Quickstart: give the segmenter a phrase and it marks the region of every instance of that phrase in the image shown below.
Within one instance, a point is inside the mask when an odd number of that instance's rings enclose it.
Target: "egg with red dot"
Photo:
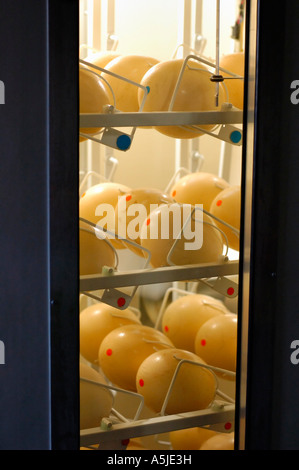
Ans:
[[[143,251],[135,244],[140,245],[140,231],[142,225],[150,215],[152,208],[164,204],[169,203],[174,201],[171,196],[156,188],[140,188],[130,189],[127,193],[120,197],[116,206],[115,215],[115,231],[120,234],[124,238],[134,242],[134,244],[129,243],[125,244],[126,248],[135,253],[139,256],[143,257],[144,255]],[[132,212],[132,206],[136,205],[136,211],[134,207]]]
[[[163,349],[173,348],[173,344],[169,338],[162,332],[152,327],[139,324],[130,324],[112,330],[102,341],[98,352],[98,364],[104,374],[111,383],[116,386],[123,389],[136,392],[136,373],[142,361],[152,353]],[[144,380],[144,377],[139,377]]]
[[[179,297],[170,303],[165,309],[162,319],[162,327],[165,333],[169,337],[176,347],[193,352],[195,352],[194,345],[195,337],[198,330],[207,320],[216,316],[225,314],[229,312],[222,301],[211,296],[202,294],[187,294]]]
[[[202,358],[190,352],[175,348],[170,348],[155,352],[146,358],[141,364],[136,375],[136,380],[137,392],[143,396],[145,405],[151,410],[157,413],[161,411],[166,396],[179,363],[180,364],[165,410],[166,414],[173,414],[194,411],[206,408],[213,402],[216,392],[217,382],[213,373],[205,367],[201,367],[199,364],[207,365]]]
[[[150,216],[151,223],[149,228],[145,218],[142,224],[139,234],[140,243],[143,248],[149,251],[151,255],[149,261],[150,265],[155,268],[170,265],[202,264],[206,263],[219,262],[219,257],[222,256],[224,245],[224,238],[216,226],[212,218],[206,213],[201,214],[204,223],[201,224],[203,233],[199,235],[198,230],[196,230],[197,220],[189,215],[193,208],[189,204],[169,203],[159,205],[151,211]],[[191,231],[192,235],[188,235]]]
[[[230,187],[228,182],[214,174],[200,171],[198,172],[194,172],[183,176],[174,183],[170,189],[170,193],[177,202],[183,204],[192,204],[190,205],[202,204],[204,210],[209,211],[212,202],[219,194],[223,189]]]
[[[210,204],[209,212],[218,219],[214,220],[220,230],[222,230],[226,236],[226,242],[229,248],[239,251],[239,238],[238,233],[240,230],[240,223],[241,195],[240,186],[236,185],[223,189]]]
[[[101,302],[97,302],[87,307],[80,312],[79,322],[80,330],[80,354],[89,362],[96,365],[98,361],[98,351],[102,341],[113,329],[128,324],[141,324],[140,320],[134,311],[130,309],[121,309]]]
[[[225,371],[236,372],[237,340],[237,327],[238,319],[236,314],[229,313],[227,314],[217,316],[205,322],[198,330],[195,339],[195,352],[207,362],[207,364],[224,370]],[[226,374],[223,371],[222,375],[229,379],[234,377],[230,374]]]

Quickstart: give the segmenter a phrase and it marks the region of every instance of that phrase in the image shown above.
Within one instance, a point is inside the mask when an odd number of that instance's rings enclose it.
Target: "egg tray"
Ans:
[[[114,272],[107,275],[92,275],[80,276],[80,293],[113,306],[120,309],[124,309],[128,307],[137,288],[142,285],[173,282],[178,281],[196,281],[201,280],[213,289],[215,289],[231,298],[237,295],[237,291],[235,283],[227,278],[227,276],[237,275],[239,271],[239,265],[238,261],[227,261],[220,264],[210,263],[198,265],[186,266],[173,266],[151,269],[142,269],[131,272]],[[120,288],[134,286],[132,295],[125,294]],[[231,286],[234,290],[233,295],[229,295],[227,291],[232,293]],[[97,291],[105,291],[98,295]]]
[[[107,430],[100,427],[89,429],[81,430],[80,435],[80,445],[85,447],[92,446],[99,446],[99,450],[125,449],[129,438],[141,437],[170,432],[176,430],[197,427],[202,427],[222,433],[234,431],[234,424],[235,406],[232,404],[216,404],[208,409],[196,412],[182,413],[178,415],[174,415],[138,420],[134,422],[120,423],[113,423]]]
[[[88,379],[82,378],[79,380],[93,384],[98,387],[110,390],[114,394],[123,394],[136,400],[138,404],[133,418],[127,418],[116,409],[112,408],[110,416],[103,417],[99,426],[94,428],[81,430],[80,435],[80,445],[85,447],[99,445],[99,449],[120,449],[125,448],[124,441],[132,438],[164,433],[174,430],[195,427],[204,427],[219,432],[232,432],[234,428],[235,405],[233,399],[219,389],[217,384],[215,397],[217,396],[208,408],[200,410],[168,415],[165,411],[170,396],[175,383],[178,372],[183,363],[188,363],[198,367],[204,367],[214,372],[220,372],[232,378],[235,378],[235,373],[203,364],[183,359],[179,361],[178,365],[174,373],[163,403],[160,412],[153,416],[144,418],[142,414],[145,410],[145,416],[148,412],[141,394],[127,390],[111,385],[102,384]],[[217,376],[214,373],[216,382],[218,384]]]
[[[98,114],[92,113],[80,113],[80,120],[79,124],[80,128],[96,127],[102,129],[98,135],[94,136],[80,132],[82,137],[121,151],[125,151],[130,150],[137,127],[142,126],[187,126],[190,132],[194,131],[196,136],[200,130],[200,132],[211,136],[222,141],[238,146],[242,145],[242,130],[232,124],[243,124],[243,111],[233,107],[231,103],[224,103],[218,111],[190,112],[176,112],[172,110],[175,98],[185,69],[190,59],[203,63],[211,67],[222,71],[229,75],[231,79],[242,79],[244,78],[226,70],[218,67],[212,62],[193,54],[189,54],[184,60],[172,96],[168,111],[148,112],[143,112],[144,106],[149,90],[138,83],[81,59],[79,60],[79,64],[86,66],[101,78],[103,72],[117,79],[122,80],[142,89],[143,93],[143,99],[137,112],[126,112],[116,109],[114,105],[108,105],[104,107],[103,112]],[[216,131],[211,132],[199,126],[206,124],[217,124]],[[126,133],[117,129],[117,127],[123,127],[132,128],[130,133]],[[217,75],[211,73],[211,80]],[[114,96],[113,90],[111,89],[112,95]]]
[[[167,254],[168,266],[156,267],[150,267],[151,252],[145,247],[132,240],[124,238],[113,232],[103,229],[94,223],[80,216],[80,221],[84,222],[96,236],[99,230],[99,236],[108,236],[105,240],[111,247],[115,256],[115,266],[104,266],[99,274],[80,275],[80,293],[123,310],[129,306],[139,286],[143,285],[179,281],[197,281],[205,284],[214,291],[230,298],[236,297],[238,293],[238,286],[226,277],[238,274],[239,266],[238,261],[229,259],[229,244],[223,228],[217,227],[227,244],[226,253],[222,254],[217,262],[196,264],[178,265],[173,263],[171,257],[176,248],[179,236],[175,239]],[[127,271],[118,271],[119,256],[117,251],[110,241],[109,236],[120,240],[126,248],[140,251],[144,256],[144,261],[141,268]],[[199,206],[197,210],[210,217],[220,224],[227,228],[239,238],[239,231],[214,215]],[[192,172],[182,167],[175,172],[164,191],[165,195],[180,175],[190,174]],[[87,172],[80,185],[80,192],[84,191],[87,180],[90,176],[94,176],[101,181],[107,182],[106,178],[95,172]],[[131,293],[120,291],[121,287],[131,287]],[[112,172],[116,169],[117,159],[112,159]],[[193,211],[188,218],[192,217]]]

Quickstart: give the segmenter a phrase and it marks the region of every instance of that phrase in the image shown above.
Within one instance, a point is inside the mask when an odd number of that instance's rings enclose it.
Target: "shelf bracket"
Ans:
[[[112,288],[105,289],[101,297],[86,291],[81,293],[93,299],[104,303],[114,307],[120,310],[124,310],[124,309],[128,308],[136,292],[138,286],[135,286],[132,293],[133,294],[129,295],[119,290]]]
[[[232,280],[225,277],[219,277],[211,280],[201,279],[198,281],[202,283],[228,298],[234,298],[238,296],[238,284],[233,281]]]

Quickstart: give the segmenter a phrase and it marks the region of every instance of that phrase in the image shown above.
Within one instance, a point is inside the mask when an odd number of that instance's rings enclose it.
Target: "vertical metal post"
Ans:
[[[107,33],[107,50],[115,50],[117,43],[115,40],[115,0],[108,0],[107,11],[106,23]],[[104,160],[103,164],[104,168],[104,174],[105,178],[108,178],[111,172],[112,164],[110,159],[114,157],[114,153],[113,148],[105,147],[104,152]]]
[[[101,50],[102,46],[101,29],[101,1],[97,0],[93,0],[93,14],[92,18],[93,22],[93,28],[92,32],[93,42],[93,47],[97,50]]]
[[[183,10],[182,27],[182,45],[183,43],[182,52],[184,58],[190,52],[191,42],[191,29],[192,9],[191,0],[184,0]],[[189,140],[183,140],[177,139],[175,148],[176,150],[176,161],[175,170],[181,167],[188,169],[190,169],[191,165],[191,155],[190,157],[191,150],[191,146]]]
[[[247,383],[248,361],[248,331],[249,327],[250,281],[250,264],[252,236],[252,198],[254,157],[255,109],[256,67],[256,45],[257,25],[256,20],[257,4],[256,0],[251,1],[251,7],[247,6],[248,11],[245,70],[244,121],[244,129],[245,135],[243,149],[242,190],[242,224],[240,240],[242,240],[242,245],[240,249],[239,299],[239,311],[241,314],[239,324],[238,353],[237,411],[236,418],[237,422],[236,431],[236,445],[238,450],[246,450],[246,441]]]
[[[199,55],[202,54],[205,44],[205,40],[202,35],[202,22],[203,0],[195,0],[194,11],[194,16],[193,20],[194,24],[194,35],[193,46],[195,50]],[[190,169],[192,171],[200,169],[203,159],[200,163],[197,158],[201,158],[200,151],[200,138],[194,138],[191,142],[191,164]]]
[[[109,0],[108,2],[107,17],[107,50],[115,50],[117,43],[115,35],[115,0]]]
[[[219,74],[219,69],[220,49],[220,0],[216,0],[216,51],[215,64],[216,62],[215,72],[218,77]],[[217,108],[219,105],[219,83],[220,82],[216,81],[215,104]]]

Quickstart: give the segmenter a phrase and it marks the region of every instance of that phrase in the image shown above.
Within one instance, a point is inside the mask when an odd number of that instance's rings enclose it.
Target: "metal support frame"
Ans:
[[[119,441],[119,447],[121,439],[126,439],[138,436],[144,436],[165,433],[177,429],[182,429],[197,426],[203,427],[208,426],[220,432],[226,432],[226,423],[230,423],[233,427],[234,417],[234,404],[226,404],[222,407],[212,408],[195,412],[182,413],[178,415],[171,415],[167,417],[163,416],[154,417],[149,419],[141,419],[131,423],[124,423],[116,424],[109,430],[104,430],[99,427],[88,430],[82,430],[80,434],[80,440],[82,446],[104,443],[108,441]]]
[[[99,127],[135,127],[142,126],[185,125],[196,124],[200,125],[207,124],[242,124],[243,120],[243,112],[239,110],[224,110],[222,111],[190,112],[161,111],[159,112],[125,112],[127,113],[119,112],[115,113],[91,114],[85,113],[80,115],[79,127],[86,127],[90,126]]]
[[[198,265],[193,265],[188,267],[184,266],[172,266],[153,269],[139,270],[129,273],[117,272],[109,276],[105,276],[93,275],[80,277],[80,291],[92,291],[107,288],[130,286],[139,286],[145,284],[150,284],[186,280],[194,280],[204,278],[209,278],[221,276],[228,276],[238,274],[239,264],[237,261],[228,261],[222,264],[213,264],[213,263]]]

